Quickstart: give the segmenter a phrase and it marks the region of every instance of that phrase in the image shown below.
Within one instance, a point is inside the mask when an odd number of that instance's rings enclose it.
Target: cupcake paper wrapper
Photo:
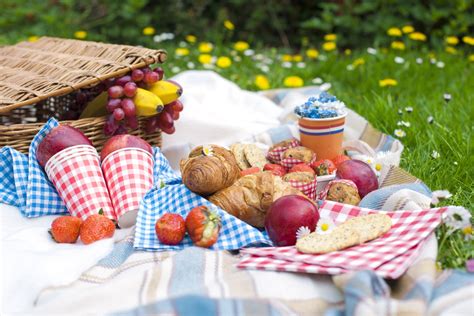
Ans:
[[[267,159],[273,163],[280,163],[281,159],[282,159],[282,155],[287,149],[296,147],[300,146],[300,142],[296,139],[293,139],[293,140],[289,145],[285,146],[281,146],[274,148],[267,153]]]

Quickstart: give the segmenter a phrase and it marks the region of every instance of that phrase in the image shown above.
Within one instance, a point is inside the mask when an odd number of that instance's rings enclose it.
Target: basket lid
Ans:
[[[5,113],[22,106],[36,103],[50,97],[65,95],[81,88],[94,86],[106,79],[120,76],[136,68],[141,68],[154,63],[161,63],[165,61],[167,56],[165,50],[155,50],[139,47],[102,43],[87,41],[46,37],[42,37],[36,42],[21,42],[15,45],[0,47],[0,114]]]

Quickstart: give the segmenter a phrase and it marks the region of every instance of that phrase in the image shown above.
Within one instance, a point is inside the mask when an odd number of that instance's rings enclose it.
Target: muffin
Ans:
[[[357,188],[353,186],[343,182],[336,182],[331,184],[327,184],[330,185],[326,198],[328,200],[335,201],[341,203],[353,205],[358,205],[360,201],[360,196],[359,196]]]
[[[307,148],[302,146],[297,146],[299,147],[290,148],[285,151],[282,156],[282,159],[286,159],[290,158],[299,160],[302,162],[309,164],[312,160],[314,156],[314,152],[311,150]]]

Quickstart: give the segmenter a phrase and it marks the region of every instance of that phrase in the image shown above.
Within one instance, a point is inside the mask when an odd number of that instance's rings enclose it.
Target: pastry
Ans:
[[[204,196],[210,195],[233,184],[240,176],[240,169],[232,153],[228,150],[222,147],[215,145],[208,145],[206,146],[198,146],[190,153],[188,159],[185,159],[180,162],[180,168],[182,175],[182,181],[191,191]]]
[[[219,191],[210,197],[209,201],[220,207],[229,213],[251,225],[260,228],[264,227],[264,222],[267,210],[275,200],[282,196],[294,194],[301,195],[303,194],[284,181],[279,177],[273,175],[269,172],[259,172],[242,177],[231,186]]]
[[[252,167],[258,167],[261,171],[268,162],[263,151],[254,144],[244,144],[244,149],[243,149],[245,156],[246,159],[251,166]]]

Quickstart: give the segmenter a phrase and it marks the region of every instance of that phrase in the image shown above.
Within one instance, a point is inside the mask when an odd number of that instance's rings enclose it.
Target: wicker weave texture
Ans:
[[[65,39],[43,37],[35,42],[24,42],[11,46],[0,47],[0,114],[5,114],[12,110],[23,106],[37,103],[48,98],[68,94],[78,89],[93,86],[108,78],[118,77],[134,69],[158,62],[162,64],[166,59],[166,52],[162,50],[152,50],[147,48]]]

